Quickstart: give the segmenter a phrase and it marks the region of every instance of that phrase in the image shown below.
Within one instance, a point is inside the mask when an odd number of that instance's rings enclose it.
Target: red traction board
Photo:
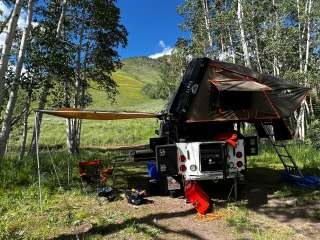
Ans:
[[[197,182],[191,181],[189,182],[187,182],[185,186],[185,197],[190,201],[197,211],[201,214],[206,214],[209,209],[210,205],[210,201],[208,196],[201,188]]]

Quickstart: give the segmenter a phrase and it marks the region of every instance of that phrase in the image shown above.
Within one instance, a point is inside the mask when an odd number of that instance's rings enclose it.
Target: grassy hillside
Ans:
[[[138,57],[136,58],[130,58],[123,60],[123,67],[114,74],[113,76],[119,87],[119,94],[116,99],[116,102],[112,104],[106,97],[106,94],[102,91],[96,90],[96,86],[92,86],[93,88],[89,91],[93,98],[93,103],[88,107],[92,109],[115,110],[147,111],[154,112],[161,111],[165,103],[163,100],[159,100],[151,99],[142,93],[142,89],[145,84],[155,82],[160,80],[160,62],[157,60],[144,57]]]
[[[160,80],[160,74],[159,76],[161,62],[157,59],[153,59],[146,57],[136,57],[132,58],[124,59],[123,64],[124,64],[121,70],[119,71],[124,73],[126,73],[125,74],[134,78],[143,83],[154,83]]]
[[[104,92],[98,89],[97,85],[92,85],[89,91],[93,99],[93,103],[87,108],[96,110],[129,111],[157,112],[163,109],[166,102],[162,100],[151,99],[142,93],[142,89],[144,85],[150,82],[159,80],[159,61],[143,57],[131,58],[123,60],[124,65],[122,69],[117,71],[113,76],[119,87],[119,94],[116,99],[116,103],[111,103]],[[139,120],[128,120],[106,121],[84,120],[82,126],[82,146],[93,146],[104,147],[112,145],[123,145],[147,143],[149,138],[154,136],[154,130],[158,128],[158,122],[154,119],[141,119]],[[57,144],[63,144],[65,147],[66,139],[65,119],[45,115],[42,123],[40,143],[52,145]],[[8,149],[9,150],[15,151],[19,138],[20,133],[16,132],[11,138]],[[33,116],[30,120],[30,124],[29,139],[32,134],[32,128],[34,123]]]

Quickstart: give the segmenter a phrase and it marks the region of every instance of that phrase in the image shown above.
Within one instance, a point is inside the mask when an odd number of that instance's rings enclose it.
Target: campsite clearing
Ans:
[[[23,175],[32,164],[28,165],[32,160],[26,160],[25,165],[19,167],[21,171],[14,177],[17,182],[30,182],[30,186],[16,186],[10,189],[8,175],[8,188],[1,190],[1,195],[6,197],[1,198],[0,239],[76,239],[76,235],[83,233],[86,239],[214,239],[320,239],[320,192],[314,189],[305,190],[282,183],[280,177],[281,170],[275,164],[278,160],[271,155],[271,149],[262,149],[261,158],[254,158],[249,169],[248,184],[242,191],[241,200],[237,203],[214,200],[215,205],[211,213],[204,217],[199,217],[196,212],[190,204],[186,204],[184,199],[159,196],[148,197],[154,202],[136,207],[129,205],[121,193],[116,201],[110,203],[102,198],[97,198],[94,193],[86,194],[81,191],[77,170],[75,170],[71,190],[58,190],[56,181],[49,171],[50,167],[49,163],[44,162],[45,170],[43,175],[46,186],[44,190],[44,203],[42,212],[39,208],[37,200],[36,175],[30,176]],[[120,163],[116,171],[116,186],[118,190],[133,186],[137,181],[141,183],[147,180],[145,163],[134,163],[125,161]],[[86,154],[82,154],[82,160],[97,158],[105,160],[112,157],[113,152],[102,152],[86,150]],[[310,155],[304,164],[307,171],[318,171],[311,167],[314,160],[319,158],[319,153],[315,155]],[[303,150],[297,145],[292,147],[299,158],[308,153],[308,149]],[[58,169],[64,169],[64,162],[56,161],[63,158],[63,153],[59,153],[54,159]],[[266,159],[270,159],[268,165],[273,167],[266,167]],[[61,178],[67,174],[60,171]]]

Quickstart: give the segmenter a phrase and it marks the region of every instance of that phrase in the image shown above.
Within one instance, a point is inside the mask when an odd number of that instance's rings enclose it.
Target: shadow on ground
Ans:
[[[276,170],[268,168],[253,168],[248,170],[246,186],[242,194],[243,199],[247,200],[247,207],[252,210],[266,215],[279,221],[288,223],[297,221],[300,222],[320,223],[320,197],[319,186],[317,187],[304,188],[284,182],[281,176],[282,170]],[[310,170],[314,172],[316,170]]]
[[[302,189],[284,182],[281,178],[282,170],[271,169],[269,168],[256,167],[247,169],[246,184],[241,187],[241,191],[239,204],[251,210],[264,215],[281,222],[292,224],[304,224],[309,223],[316,228],[320,222],[320,196],[319,189]],[[159,230],[163,233],[167,234],[171,233],[183,238],[196,239],[204,239],[192,231],[188,230],[188,226],[180,229],[175,229],[159,224],[155,219],[160,220],[181,217],[186,217],[195,215],[195,210],[190,209],[173,212],[168,212],[152,213],[140,218],[130,218],[118,223],[93,226],[89,231],[85,233],[85,238],[96,235],[101,235],[105,236],[119,232],[134,224],[137,231],[145,234],[153,238],[153,234],[148,226]],[[148,180],[146,176],[146,163],[123,163],[116,171],[117,178],[116,184],[119,188],[144,187]],[[210,194],[213,199],[222,199],[225,203],[230,196],[230,189],[231,183],[227,187],[223,186],[210,186]],[[65,234],[53,239],[82,239],[83,236],[72,234]],[[308,234],[312,239],[318,232]],[[155,239],[162,239],[158,237]]]
[[[195,214],[195,212],[192,208],[191,210],[175,212],[174,213],[170,212],[151,214],[141,218],[130,218],[120,223],[111,224],[100,226],[94,226],[85,234],[85,238],[94,235],[107,235],[119,232],[134,223],[137,231],[141,232],[151,237],[154,237],[153,233],[148,229],[145,225],[158,229],[163,233],[173,233],[182,237],[187,237],[191,239],[197,239],[202,240],[203,238],[196,234],[186,229],[180,230],[174,230],[164,226],[156,223],[155,219],[160,220],[173,218],[180,217],[184,217]],[[73,239],[84,238],[84,236],[80,236],[75,234],[65,234],[53,239],[56,239],[54,240]],[[161,239],[159,236],[155,239]],[[144,225],[138,225],[143,223]]]

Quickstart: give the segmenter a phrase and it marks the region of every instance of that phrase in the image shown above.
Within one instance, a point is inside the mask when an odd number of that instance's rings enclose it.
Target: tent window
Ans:
[[[243,91],[239,92],[235,91],[218,91],[216,88],[212,87],[210,93],[211,91],[210,98],[210,108],[211,112],[215,113],[218,112],[231,110],[233,111],[246,110],[250,109],[252,106],[252,92],[247,92]]]
[[[228,110],[233,110],[250,109],[251,105],[252,97],[252,93],[250,92],[230,92],[224,91],[220,93],[220,102],[223,103],[221,106],[223,109]]]

